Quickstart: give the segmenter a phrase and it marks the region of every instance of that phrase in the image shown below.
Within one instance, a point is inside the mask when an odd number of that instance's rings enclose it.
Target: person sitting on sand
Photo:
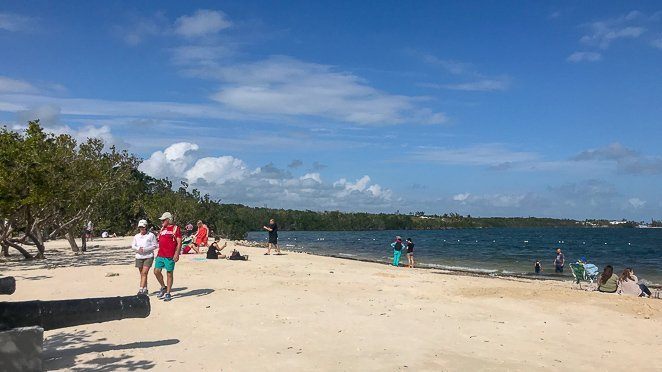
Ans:
[[[539,259],[536,259],[535,263],[534,264],[534,270],[535,274],[540,274],[543,270],[541,263]]]
[[[414,244],[411,238],[407,238],[406,241],[408,263],[408,268],[414,268]]]
[[[598,281],[598,286],[597,290],[601,292],[608,293],[614,293],[617,291],[618,283],[618,276],[613,273],[613,268],[611,265],[607,265],[604,269],[602,274]]]
[[[398,267],[399,265],[401,255],[403,247],[403,245],[402,240],[400,236],[396,236],[394,242],[390,244],[393,250],[393,266],[394,266]]]
[[[618,284],[617,291],[618,294],[630,295],[642,297],[651,297],[651,292],[645,284],[638,282],[638,279],[631,268],[626,268],[622,273],[618,280]]]
[[[182,254],[190,254],[192,250],[193,251],[197,254],[201,253],[200,250],[199,246],[194,242],[189,242],[189,243],[185,245],[182,249]]]
[[[219,247],[218,241],[214,241],[209,247],[206,258],[209,259],[225,259],[226,255],[220,253],[227,246],[227,242],[224,242],[222,246]]]
[[[209,231],[207,226],[200,220],[198,220],[197,223],[197,230],[195,234],[195,245],[198,247],[203,246],[207,246],[208,244],[208,239]]]

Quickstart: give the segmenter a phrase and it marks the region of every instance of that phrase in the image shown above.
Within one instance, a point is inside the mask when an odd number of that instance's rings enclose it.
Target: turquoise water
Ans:
[[[646,283],[662,284],[662,229],[592,229],[570,228],[491,228],[487,229],[466,229],[403,231],[353,231],[349,232],[327,231],[279,231],[279,243],[283,248],[309,252],[315,254],[339,256],[358,259],[387,262],[392,256],[390,246],[394,236],[399,234],[403,239],[412,238],[416,245],[415,252],[416,261],[422,266],[477,272],[498,275],[502,274],[533,275],[533,262],[540,258],[544,268],[543,276],[560,279],[572,276],[567,264],[583,256],[601,268],[610,263],[618,274],[626,267],[632,267],[639,278]],[[553,262],[556,248],[562,248],[566,258],[566,270],[562,275],[554,274]],[[251,232],[248,236],[249,240],[266,241],[268,236],[263,232]],[[407,261],[403,256],[402,263]]]

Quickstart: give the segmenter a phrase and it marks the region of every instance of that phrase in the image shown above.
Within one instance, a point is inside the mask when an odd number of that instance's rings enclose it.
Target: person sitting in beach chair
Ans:
[[[588,282],[592,284],[598,278],[599,270],[597,266],[593,264],[587,263],[585,259],[575,263],[570,264],[571,270],[577,285],[578,283],[581,289],[581,281]]]

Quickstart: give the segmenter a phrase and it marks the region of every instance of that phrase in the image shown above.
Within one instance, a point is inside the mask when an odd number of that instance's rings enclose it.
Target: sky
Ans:
[[[662,36],[662,5],[658,2],[615,2],[425,1],[403,2],[379,1],[225,1],[168,2],[7,1],[0,3],[0,123],[14,130],[22,130],[28,121],[38,118],[49,132],[69,134],[80,140],[94,136],[145,159],[139,168],[150,175],[184,182],[224,202],[297,209],[443,214],[452,212],[477,216],[522,216],[650,220],[662,218]]]

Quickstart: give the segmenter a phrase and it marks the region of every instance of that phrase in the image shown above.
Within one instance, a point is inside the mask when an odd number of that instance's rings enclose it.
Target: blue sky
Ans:
[[[184,180],[222,200],[270,207],[439,213],[452,212],[484,216],[532,216],[645,219],[662,218],[662,198],[657,189],[662,179],[662,6],[656,2],[531,2],[251,2],[4,2],[0,7],[0,121],[19,131],[29,119],[39,118],[49,130],[81,138],[96,136],[145,158],[140,169],[155,176]]]

